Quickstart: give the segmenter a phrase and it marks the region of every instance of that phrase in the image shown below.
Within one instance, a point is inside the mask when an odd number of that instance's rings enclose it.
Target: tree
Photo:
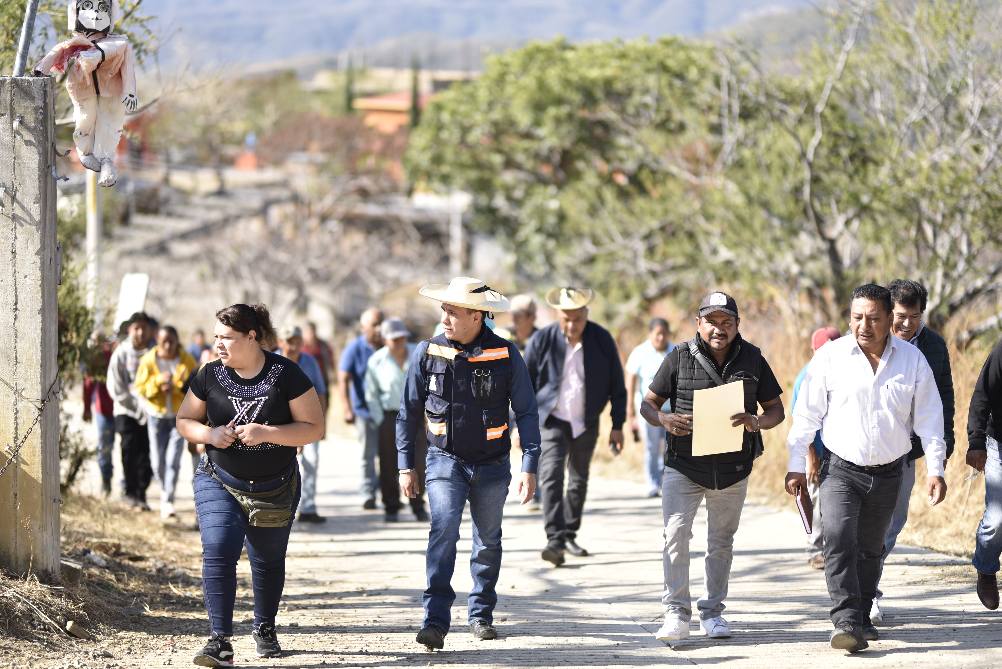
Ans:
[[[412,181],[422,187],[442,190],[461,189],[473,194],[474,227],[506,240],[518,253],[518,270],[531,278],[589,283],[605,294],[626,299],[623,311],[708,276],[707,266],[698,261],[708,242],[695,235],[701,193],[717,183],[722,132],[719,88],[724,84],[720,64],[711,48],[675,39],[573,45],[562,40],[536,44],[493,58],[479,80],[455,86],[432,101],[412,138],[407,164]]]
[[[1002,254],[999,219],[1002,191],[999,156],[1002,145],[1002,54],[991,32],[977,27],[997,24],[1000,12],[974,0],[902,3],[891,0],[856,0],[840,6],[831,45],[802,60],[803,74],[791,80],[761,74],[747,81],[748,96],[770,112],[767,124],[746,123],[741,132],[744,141],[727,173],[737,195],[724,210],[727,231],[752,230],[770,241],[771,277],[834,319],[844,310],[851,288],[864,280],[887,281],[897,275],[922,280],[930,290],[929,321],[940,328],[1002,290]],[[995,317],[957,335],[962,342],[1000,322]]]
[[[415,128],[419,125],[421,113],[421,102],[420,79],[421,66],[418,57],[413,56],[411,66],[411,86],[410,113],[409,124],[411,129]]]
[[[841,320],[854,285],[906,276],[922,280],[930,288],[929,320],[939,328],[995,306],[1002,289],[1002,94],[1002,53],[992,29],[1002,15],[996,4],[971,0],[945,1],[853,0],[835,5],[829,42],[798,58],[796,75],[763,71],[755,54],[732,45],[716,48],[679,40],[571,45],[563,41],[535,44],[492,60],[480,80],[452,89],[432,102],[413,138],[407,166],[417,187],[467,190],[473,195],[475,226],[505,239],[519,256],[519,269],[533,279],[586,282],[618,301],[624,314],[671,292],[722,282],[784,308],[801,327]],[[957,335],[962,342],[1002,323],[998,314]]]

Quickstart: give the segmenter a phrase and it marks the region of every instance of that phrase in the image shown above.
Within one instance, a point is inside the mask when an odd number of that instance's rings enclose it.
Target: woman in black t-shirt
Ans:
[[[275,630],[275,619],[284,584],[286,553],[291,523],[299,498],[299,473],[296,459],[297,447],[320,439],[324,432],[322,407],[314,387],[299,366],[278,355],[262,350],[261,343],[275,335],[265,306],[237,304],[216,312],[215,346],[220,358],[203,366],[190,381],[189,390],[177,415],[177,429],[188,441],[206,444],[206,453],[195,472],[193,484],[203,550],[203,591],[212,629],[209,641],[194,660],[202,666],[232,666],[232,621],[236,587],[236,567],[245,539],[252,568],[255,617],[253,634],[260,657],[277,657],[281,652]],[[252,493],[291,490],[290,521],[282,527],[262,527],[251,523],[246,509],[228,489]]]

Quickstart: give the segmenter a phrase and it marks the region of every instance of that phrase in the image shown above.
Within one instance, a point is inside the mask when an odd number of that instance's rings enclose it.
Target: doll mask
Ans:
[[[74,30],[80,32],[109,32],[112,25],[112,3],[108,0],[76,0],[76,23]]]

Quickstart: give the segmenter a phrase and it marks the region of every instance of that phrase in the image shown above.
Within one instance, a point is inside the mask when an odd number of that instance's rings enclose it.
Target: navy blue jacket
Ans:
[[[440,449],[469,464],[484,464],[508,457],[511,446],[508,424],[510,407],[519,430],[523,472],[536,473],[540,449],[540,435],[535,398],[523,358],[514,344],[499,337],[487,328],[483,328],[477,339],[465,346],[440,335],[419,344],[412,354],[400,407],[396,421],[396,435],[399,469],[413,469],[415,456],[415,438],[419,429],[425,429],[429,445]],[[491,379],[485,387],[484,378]]]
[[[947,458],[951,457],[955,444],[955,431],[954,427],[955,407],[955,394],[953,384],[950,358],[946,342],[941,336],[927,326],[923,326],[922,330],[912,343],[923,353],[933,373],[935,382],[943,404],[944,422],[944,438],[947,449]],[[914,460],[924,456],[924,451],[919,437],[912,434],[912,450],[909,456],[909,460]]]
[[[585,421],[587,428],[596,425],[607,403],[611,401],[612,429],[621,429],[625,421],[627,396],[623,370],[615,340],[606,329],[590,321],[585,326],[582,336],[585,380]],[[564,367],[567,341],[557,322],[536,332],[529,341],[525,353],[525,360],[536,395],[540,422],[542,426],[556,407]]]

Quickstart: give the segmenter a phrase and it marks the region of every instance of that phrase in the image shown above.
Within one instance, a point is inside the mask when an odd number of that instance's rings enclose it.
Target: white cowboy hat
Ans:
[[[433,284],[422,287],[419,291],[421,295],[440,302],[461,307],[488,312],[504,312],[510,309],[510,301],[499,292],[492,289],[482,280],[470,277],[455,277],[448,285],[440,284]]]
[[[594,294],[591,289],[570,287],[562,287],[554,288],[547,292],[545,296],[545,300],[548,305],[553,308],[566,311],[579,309],[585,307],[592,301]]]

